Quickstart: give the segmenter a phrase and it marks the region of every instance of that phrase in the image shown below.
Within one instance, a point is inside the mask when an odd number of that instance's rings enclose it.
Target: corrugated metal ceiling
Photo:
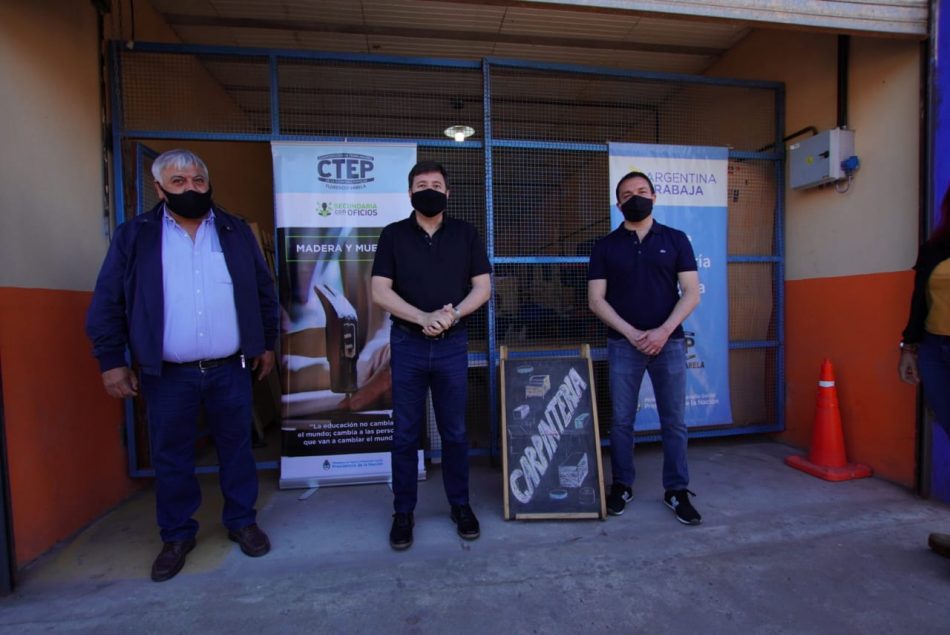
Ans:
[[[516,2],[490,2],[401,0],[149,0],[183,42],[191,44],[296,49],[425,57],[475,59],[489,56],[665,72],[702,73],[721,55],[748,33],[750,27],[742,22],[668,18],[621,11],[560,6],[535,7]]]

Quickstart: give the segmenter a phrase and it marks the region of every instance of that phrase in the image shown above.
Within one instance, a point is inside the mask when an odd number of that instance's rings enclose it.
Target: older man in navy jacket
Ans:
[[[262,379],[274,368],[274,346],[278,330],[278,304],[273,281],[249,225],[214,205],[208,171],[203,161],[188,150],[173,150],[156,157],[152,170],[160,203],[150,211],[118,226],[101,270],[87,317],[87,332],[99,362],[106,391],[117,399],[137,396],[140,388],[147,404],[151,455],[156,474],[157,519],[164,547],[152,565],[151,579],[162,582],[178,574],[195,542],[198,524],[192,517],[200,504],[201,492],[194,471],[198,415],[203,411],[218,452],[224,506],[222,520],[230,536],[248,556],[262,556],[270,550],[269,537],[256,525],[257,473],[251,449],[252,394],[251,373]],[[127,347],[141,369],[140,377],[126,364]]]

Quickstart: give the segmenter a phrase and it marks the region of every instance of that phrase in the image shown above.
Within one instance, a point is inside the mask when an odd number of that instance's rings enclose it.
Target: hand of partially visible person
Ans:
[[[644,354],[651,355],[655,355],[659,354],[669,338],[669,333],[661,328],[643,331],[637,341],[639,345],[635,344]]]
[[[107,393],[111,396],[117,398],[137,397],[139,384],[138,379],[134,372],[126,366],[111,369],[102,373],[103,383]]]
[[[919,384],[920,380],[918,372],[916,351],[912,351],[905,348],[901,350],[898,369],[900,378],[903,382],[914,385]]]
[[[261,355],[253,358],[251,366],[251,371],[257,371],[256,376],[257,380],[261,381],[270,373],[274,366],[275,362],[275,356],[273,351],[266,351]]]

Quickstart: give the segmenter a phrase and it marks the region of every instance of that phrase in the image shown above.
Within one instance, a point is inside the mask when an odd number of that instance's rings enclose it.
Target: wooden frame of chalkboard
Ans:
[[[584,344],[577,348],[537,349],[533,348],[512,349],[505,346],[500,347],[501,425],[504,490],[504,517],[509,520],[606,518],[606,511],[599,429],[590,345]]]

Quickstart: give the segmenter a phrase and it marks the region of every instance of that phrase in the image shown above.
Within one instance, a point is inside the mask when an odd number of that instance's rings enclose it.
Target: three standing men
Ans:
[[[208,170],[201,158],[186,150],[172,150],[157,157],[151,167],[160,204],[117,227],[96,284],[86,325],[108,394],[119,399],[138,395],[140,387],[147,405],[151,456],[156,475],[157,518],[163,546],[151,569],[152,580],[160,582],[177,575],[194,546],[198,523],[192,517],[201,503],[201,491],[194,472],[198,416],[203,412],[217,449],[224,502],[222,522],[247,556],[262,556],[270,550],[269,537],[256,525],[257,473],[251,449],[252,407],[251,373],[262,380],[274,366],[274,347],[278,331],[278,303],[273,280],[249,225],[214,205]],[[140,378],[126,363],[125,353],[127,346],[142,369]]]
[[[450,516],[462,538],[472,540],[480,537],[479,523],[469,504],[468,444],[465,424],[468,372],[468,348],[465,318],[485,303],[491,294],[490,267],[486,251],[473,225],[445,214],[449,194],[445,169],[434,161],[421,161],[408,174],[409,194],[414,211],[405,219],[386,226],[380,236],[372,272],[371,284],[373,301],[392,315],[392,327],[390,336],[394,431],[392,446],[392,487],[394,495],[394,517],[390,535],[391,548],[401,550],[410,547],[413,541],[414,511],[417,500],[418,456],[425,417],[426,394],[430,391],[442,443],[442,469],[444,486],[450,507]]]
[[[191,517],[200,505],[201,493],[193,468],[197,418],[202,409],[218,450],[225,526],[246,555],[262,556],[271,548],[266,534],[256,525],[257,476],[250,444],[252,411],[251,372],[261,379],[272,370],[278,326],[278,306],[273,280],[247,224],[214,206],[207,167],[196,154],[176,149],[156,157],[152,170],[160,203],[150,211],[118,227],[98,278],[86,325],[109,394],[120,399],[138,395],[140,382],[124,360],[127,346],[141,366],[141,386],[147,404],[151,450],[156,473],[156,502],[163,547],[152,566],[152,580],[164,581],[178,574],[195,542],[198,523]],[[427,394],[430,390],[443,445],[443,482],[460,537],[475,540],[481,532],[469,502],[468,447],[465,425],[468,361],[465,318],[489,300],[491,265],[474,226],[445,214],[449,192],[443,166],[422,160],[408,174],[411,216],[386,227],[380,236],[371,281],[373,301],[392,315],[391,348],[394,429],[392,455],[394,512],[389,544],[396,550],[412,546],[417,489],[417,466]],[[700,301],[695,257],[686,234],[653,220],[654,187],[645,173],[631,172],[619,181],[615,195],[625,223],[593,246],[588,277],[589,308],[609,327],[608,353],[613,407],[612,460],[613,481],[607,511],[620,516],[633,493],[633,429],[642,374],[649,371],[656,396],[664,448],[664,500],[683,524],[700,524],[702,519],[689,500],[684,413],[686,372],[682,323]]]
[[[687,457],[687,430],[684,418],[686,381],[685,342],[682,323],[699,303],[700,295],[697,267],[692,247],[685,232],[658,223],[651,214],[657,196],[650,178],[642,172],[630,172],[621,179],[616,188],[617,205],[625,219],[622,225],[595,244],[591,256],[588,277],[588,306],[608,327],[608,354],[610,391],[613,404],[611,442],[613,484],[607,500],[608,513],[621,516],[627,503],[633,498],[632,487],[635,475],[633,460],[633,435],[640,387],[644,372],[648,372],[654,389],[660,421],[664,458],[663,471],[664,501],[684,524],[699,525],[702,518],[689,501]]]

